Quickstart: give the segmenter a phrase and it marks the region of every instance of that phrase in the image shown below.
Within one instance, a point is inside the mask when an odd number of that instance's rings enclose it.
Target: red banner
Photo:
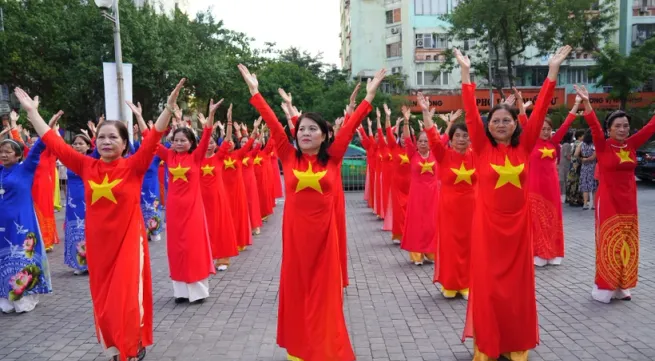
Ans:
[[[616,99],[610,99],[609,94],[607,93],[592,93],[590,96],[590,103],[594,109],[618,109],[620,106],[620,101]],[[630,107],[638,108],[650,106],[655,100],[655,92],[643,92],[641,93],[635,93],[628,99],[627,104]],[[567,97],[567,104],[572,105],[575,101],[576,94],[569,94]]]

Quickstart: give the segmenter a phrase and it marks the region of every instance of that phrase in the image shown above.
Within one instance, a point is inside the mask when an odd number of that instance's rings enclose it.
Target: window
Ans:
[[[402,55],[402,42],[396,42],[398,43],[387,44],[386,47],[387,58],[396,57],[401,57]]]
[[[401,22],[401,9],[400,8],[386,11],[386,24],[392,24]]]
[[[471,50],[475,47],[476,43],[476,40],[474,39],[464,40],[464,50],[467,51]]]
[[[417,85],[434,86],[445,86],[449,84],[449,78],[450,74],[446,72],[441,72],[437,71],[433,72],[426,72],[419,71],[417,74]]]
[[[436,15],[447,14],[448,10],[447,6],[448,4],[448,0],[414,0],[415,11],[415,15]]]
[[[586,83],[590,83],[591,82],[588,76],[588,69],[586,68],[569,68],[567,75],[567,83],[572,84]]]
[[[416,34],[416,48],[433,49],[444,49],[448,48],[448,43],[446,35],[432,34],[427,34],[424,33],[420,34]]]

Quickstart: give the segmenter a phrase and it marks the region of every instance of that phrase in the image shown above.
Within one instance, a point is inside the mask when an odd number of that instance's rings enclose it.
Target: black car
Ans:
[[[635,174],[639,179],[644,180],[655,181],[655,141],[650,141],[644,145],[636,151],[637,159],[637,166],[635,170]]]

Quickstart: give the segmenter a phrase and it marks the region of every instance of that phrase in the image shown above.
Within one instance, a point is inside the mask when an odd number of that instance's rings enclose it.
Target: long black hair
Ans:
[[[173,138],[174,140],[176,134],[181,133],[184,135],[191,144],[191,146],[188,151],[189,155],[190,154],[197,148],[197,141],[196,137],[190,128],[185,127],[181,127],[174,130],[173,134]]]
[[[587,130],[584,135],[583,140],[584,143],[588,145],[589,145],[593,144],[593,140],[592,133],[590,129],[587,129]]]
[[[293,135],[295,140],[296,140],[296,144],[300,144],[297,138],[298,129],[300,128],[301,121],[306,118],[316,123],[321,131],[325,138],[320,145],[319,150],[317,156],[318,163],[325,166],[329,160],[328,148],[330,144],[329,135],[329,126],[327,121],[318,113],[312,112],[302,114],[297,123],[297,128]],[[302,152],[299,145],[296,152],[296,156],[299,160],[302,156]]]
[[[515,109],[504,103],[502,103],[494,106],[489,113],[487,120],[485,124],[485,130],[488,138],[494,147],[496,147],[497,143],[493,137],[489,130],[489,123],[490,123],[494,113],[499,110],[505,110],[510,113],[511,116],[516,123],[516,127],[511,137],[510,144],[511,147],[517,147],[519,144],[520,136],[522,132],[522,128],[519,123],[516,109]]]

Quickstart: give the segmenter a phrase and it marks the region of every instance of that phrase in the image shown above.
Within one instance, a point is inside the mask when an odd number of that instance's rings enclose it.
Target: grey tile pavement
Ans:
[[[471,360],[471,342],[460,343],[466,304],[464,300],[444,300],[432,282],[433,265],[415,266],[409,264],[407,254],[390,243],[390,234],[380,231],[381,225],[366,207],[361,193],[348,193],[347,208],[351,286],[346,290],[345,311],[351,338],[358,360]],[[562,266],[537,269],[537,295],[542,344],[531,355],[530,360],[655,360],[655,184],[639,184],[639,196],[641,243],[640,280],[631,302],[616,302],[606,306],[592,301],[590,295],[594,274],[593,213],[564,206],[566,257]],[[281,249],[281,205],[277,205],[276,213],[264,227],[254,246],[234,259],[228,272],[219,274],[210,280],[211,296],[203,305],[175,305],[168,275],[165,241],[150,243],[153,276],[155,344],[148,350],[147,360],[173,361],[202,360],[239,360],[254,361],[285,360],[285,352],[275,345],[277,298]],[[95,338],[87,278],[75,275],[63,265],[63,248],[59,245],[50,256],[54,294],[41,297],[41,303],[33,312],[21,315],[0,315],[0,360],[42,361],[49,360],[106,360]]]

